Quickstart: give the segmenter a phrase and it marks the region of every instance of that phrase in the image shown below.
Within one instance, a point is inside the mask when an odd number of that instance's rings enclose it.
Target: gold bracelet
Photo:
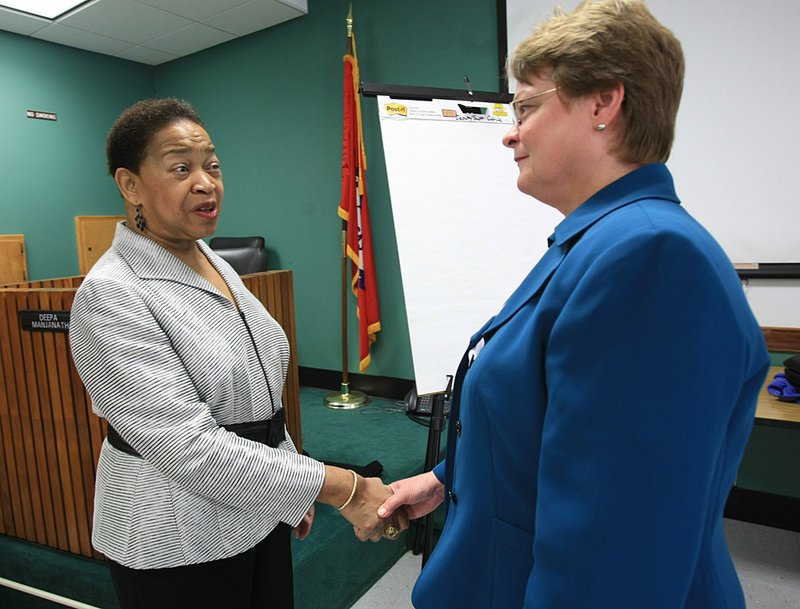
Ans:
[[[348,470],[353,476],[353,486],[351,490],[350,494],[346,501],[339,507],[337,508],[338,512],[343,510],[350,504],[354,497],[357,490],[358,476],[354,470]]]

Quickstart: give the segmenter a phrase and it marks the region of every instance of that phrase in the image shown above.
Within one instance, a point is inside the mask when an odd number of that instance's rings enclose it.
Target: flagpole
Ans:
[[[348,286],[349,282],[348,273],[349,260],[347,254],[347,221],[342,219],[342,252],[341,275],[341,314],[342,344],[342,379],[339,393],[332,393],[325,396],[323,400],[323,406],[335,409],[355,409],[364,405],[370,400],[365,393],[358,391],[351,391],[349,387],[347,325],[347,308]],[[348,41],[347,46],[347,52],[350,53],[352,48],[352,28],[353,24],[352,13],[352,3],[350,6],[346,20]]]

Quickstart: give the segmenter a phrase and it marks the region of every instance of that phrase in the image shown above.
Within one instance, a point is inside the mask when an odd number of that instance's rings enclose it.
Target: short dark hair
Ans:
[[[141,164],[145,157],[147,147],[155,134],[168,125],[180,120],[188,120],[204,127],[202,120],[192,106],[186,102],[175,98],[165,98],[161,99],[146,99],[138,102],[128,108],[117,118],[108,134],[106,146],[106,154],[109,174],[113,177],[118,168],[125,168],[137,174]]]

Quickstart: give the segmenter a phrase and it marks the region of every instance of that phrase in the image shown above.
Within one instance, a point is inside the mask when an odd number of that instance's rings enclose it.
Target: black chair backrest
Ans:
[[[231,265],[238,274],[242,275],[260,272],[268,270],[268,253],[264,246],[264,238],[259,236],[252,237],[216,237],[209,240],[209,245],[213,251]]]
[[[215,237],[210,239],[209,244],[212,250],[234,248],[258,248],[263,249],[265,246],[265,239],[261,236],[249,236],[247,237]]]

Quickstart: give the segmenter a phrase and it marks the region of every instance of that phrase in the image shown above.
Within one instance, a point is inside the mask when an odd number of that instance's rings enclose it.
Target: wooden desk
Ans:
[[[774,378],[776,374],[784,370],[783,366],[771,366],[758,398],[755,422],[757,424],[796,428],[800,429],[800,404],[792,402],[783,402],[768,393],[767,387]]]
[[[763,478],[770,479],[775,472],[786,472],[780,463],[794,463],[796,451],[786,454],[785,444],[778,443],[777,457],[769,444],[769,440],[796,434],[796,431],[782,431],[800,429],[800,403],[782,402],[767,392],[767,387],[776,374],[783,371],[783,366],[771,366],[758,397],[755,421],[756,427],[770,427],[774,429],[754,429],[749,442],[761,447],[761,456],[749,459],[746,453],[735,484],[730,493],[725,508],[724,517],[800,532],[800,499],[795,494],[796,485],[794,481],[788,488],[785,482],[781,485],[782,491],[764,491]],[[784,446],[783,452],[779,451]]]

